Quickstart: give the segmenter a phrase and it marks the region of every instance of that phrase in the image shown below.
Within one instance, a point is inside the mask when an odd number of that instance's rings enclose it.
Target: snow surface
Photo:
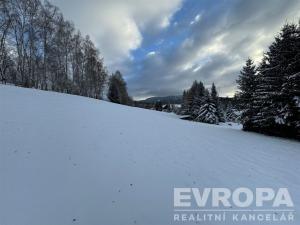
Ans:
[[[236,126],[218,126],[180,120],[172,114],[129,107],[77,96],[0,85],[0,225],[66,225],[71,224],[94,225],[119,225],[134,224],[153,225],[180,224],[173,222],[173,187],[226,187],[230,188],[241,187],[287,187],[291,193],[297,212],[300,204],[300,142],[240,131]],[[199,224],[219,224],[206,222]],[[288,224],[278,222],[274,224]]]

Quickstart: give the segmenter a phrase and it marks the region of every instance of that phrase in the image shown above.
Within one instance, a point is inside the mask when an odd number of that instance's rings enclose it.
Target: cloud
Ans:
[[[156,52],[155,51],[151,51],[147,53],[147,56],[151,57],[152,56],[156,55]]]
[[[51,0],[55,5],[59,6],[66,17],[74,22],[77,28],[78,28],[85,34],[90,35],[91,39],[94,41],[104,57],[105,62],[111,70],[122,67],[121,63],[131,58],[131,51],[139,48],[143,40],[142,32],[146,29],[150,29],[154,32],[159,32],[159,30],[164,29],[169,26],[172,15],[180,8],[181,0],[151,0],[153,1],[130,0],[126,1],[122,0],[85,0],[84,2],[81,0]]]
[[[288,21],[297,22],[299,18],[300,4],[299,0],[253,0],[249,1],[239,0],[214,1],[206,0],[191,0],[187,1],[181,0],[109,0],[86,0],[83,4],[82,0],[50,0],[55,4],[59,6],[68,19],[74,21],[76,26],[85,34],[89,34],[100,50],[109,69],[114,70],[119,68],[125,76],[131,96],[138,98],[155,96],[179,94],[191,85],[193,79],[201,80],[208,86],[215,81],[221,96],[233,95],[236,86],[235,81],[241,68],[248,57],[252,57],[258,63],[263,53],[279,31],[283,24]]]
[[[199,22],[201,20],[202,14],[197,14],[194,19],[190,22],[190,25],[192,25]]]
[[[143,69],[135,76],[130,79],[129,87],[134,96],[155,96],[175,94],[180,94],[182,90],[190,86],[193,80],[202,80],[205,84],[210,85],[213,81],[217,85],[222,96],[233,95],[236,89],[235,81],[241,68],[248,57],[252,57],[257,63],[262,58],[263,53],[271,43],[283,24],[288,21],[293,22],[297,22],[300,8],[300,2],[296,0],[289,0],[285,1],[275,0],[264,0],[266,1],[255,0],[249,1],[237,0],[218,2],[218,4],[208,5],[203,8],[199,9],[199,14],[192,18],[193,25],[186,30],[186,26],[180,26],[180,19],[176,18],[176,31],[170,30],[168,36],[171,38],[174,33],[178,34],[186,32],[187,36],[180,43],[165,51],[160,51],[160,57],[154,57],[157,59],[145,58],[141,63]]]

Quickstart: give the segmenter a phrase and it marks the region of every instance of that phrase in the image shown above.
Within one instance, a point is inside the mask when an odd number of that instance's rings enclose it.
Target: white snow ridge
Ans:
[[[179,187],[213,188],[218,187],[233,188],[240,187],[255,188],[259,187],[288,188],[294,203],[296,214],[295,221],[290,223],[279,221],[265,224],[300,224],[297,213],[300,209],[300,142],[245,132],[239,129],[213,125],[209,125],[181,120],[171,114],[124,106],[82,97],[0,85],[0,225],[67,225],[71,224],[94,225],[122,225],[137,224],[146,225],[195,224],[195,222],[174,222],[173,189]],[[201,221],[196,224],[232,224],[231,220],[223,222]],[[235,224],[259,224],[255,222],[235,222]]]

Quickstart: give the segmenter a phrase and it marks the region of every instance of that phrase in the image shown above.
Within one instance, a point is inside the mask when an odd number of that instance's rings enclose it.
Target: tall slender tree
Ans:
[[[251,124],[252,122],[250,119],[254,113],[252,105],[253,101],[254,94],[256,89],[256,69],[253,61],[249,58],[246,62],[246,65],[243,67],[237,80],[239,91],[239,95],[240,105],[242,109],[241,121],[243,122],[243,126],[246,131],[250,125],[251,128]]]

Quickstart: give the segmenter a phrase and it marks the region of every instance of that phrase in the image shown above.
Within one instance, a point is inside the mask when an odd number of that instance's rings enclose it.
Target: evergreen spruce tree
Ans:
[[[217,114],[217,110],[216,106],[213,101],[208,90],[207,91],[206,89],[203,103],[197,112],[197,117],[196,115],[195,121],[213,124],[218,124],[219,122],[219,118]]]
[[[221,122],[225,122],[225,120],[224,113],[222,111],[219,100],[218,93],[216,89],[216,87],[214,83],[212,83],[211,92],[211,100],[214,105],[215,105],[216,109],[216,114],[218,118],[218,121]]]
[[[218,100],[218,95],[215,84],[213,83],[212,82],[211,93],[211,100],[216,103]]]
[[[181,115],[188,115],[189,111],[188,98],[188,91],[184,90],[183,93],[182,98],[182,102],[180,112]]]
[[[249,58],[246,62],[246,65],[243,67],[237,80],[239,91],[240,89],[239,94],[240,106],[242,110],[241,119],[242,124],[243,122],[243,127],[246,131],[249,127],[251,127],[252,122],[250,118],[252,118],[254,112],[252,107],[254,92],[255,94],[256,84],[256,71],[255,66],[253,61]]]
[[[296,137],[299,133],[298,125],[299,117],[299,108],[297,104],[297,90],[299,86],[299,48],[297,48],[299,40],[299,28],[293,24],[287,24],[282,28],[281,32],[269,48],[269,50],[265,55],[258,69],[258,74],[256,77],[256,85],[255,93],[253,97],[253,105],[254,113],[251,117],[252,124],[246,129],[275,135]]]
[[[187,90],[183,92],[183,102],[181,108],[181,114],[184,115],[189,115],[193,116],[194,112],[197,110],[198,110],[202,103],[205,90],[205,88],[202,82],[200,81],[201,82],[194,81],[190,89]]]
[[[226,120],[227,122],[231,122],[240,123],[240,112],[236,109],[230,104],[227,109],[226,112]]]
[[[200,107],[203,105],[204,101],[205,89],[204,85],[201,81],[198,83],[196,83],[193,99],[193,101],[191,107],[190,114],[191,114],[194,119],[196,115],[197,117],[197,113]]]
[[[129,105],[132,103],[132,100],[129,96],[127,92],[126,82],[124,80],[121,73],[118,71],[117,71],[110,77],[108,93],[107,94],[108,99],[112,102],[120,104]]]
[[[296,24],[286,25],[283,29],[283,39],[285,40],[282,47],[283,54],[283,58],[286,62],[285,61],[286,66],[284,76],[284,83],[282,86],[282,94],[286,104],[284,104],[280,112],[279,116],[283,121],[288,128],[291,135],[296,137],[300,140],[300,20],[298,26],[294,25]]]
[[[193,112],[193,107],[195,103],[195,101],[194,101],[196,97],[197,95],[198,97],[198,87],[199,85],[197,81],[195,80],[192,85],[190,89],[188,90],[187,95],[187,99],[188,109],[190,116]]]
[[[225,121],[225,119],[222,115],[219,104],[219,99],[218,94],[216,88],[214,84],[212,85],[211,94],[210,94],[209,90],[205,89],[204,84],[200,81],[201,82],[194,81],[190,89],[183,92],[183,101],[181,109],[181,115],[189,115],[191,119],[199,122],[212,123],[218,124],[221,121]],[[223,120],[220,118],[224,118]]]

